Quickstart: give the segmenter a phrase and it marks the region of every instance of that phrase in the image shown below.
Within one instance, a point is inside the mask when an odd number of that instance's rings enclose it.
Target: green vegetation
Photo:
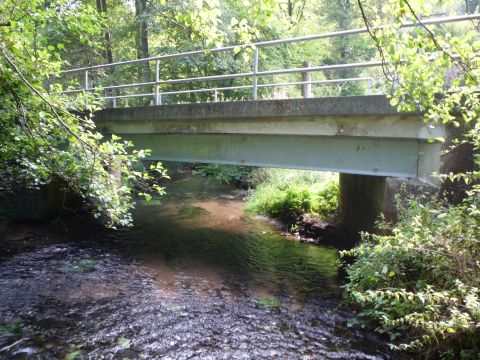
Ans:
[[[316,216],[324,218],[334,216],[337,208],[338,198],[338,174],[326,173],[311,171],[243,167],[241,166],[208,164],[197,166],[193,173],[204,176],[210,176],[221,182],[238,186],[251,188],[248,202],[245,208],[248,211],[285,220],[292,220],[304,213],[310,213]]]
[[[282,219],[293,219],[303,213],[311,213],[320,217],[334,216],[337,207],[338,199],[338,175],[330,173],[276,169],[265,169],[251,175],[251,182],[256,186],[252,191],[245,210]]]
[[[82,198],[95,217],[100,218],[109,227],[130,225],[132,220],[130,213],[133,203],[131,195],[133,184],[142,184],[151,177],[150,172],[135,172],[132,167],[147,155],[147,151],[129,149],[134,145],[115,136],[105,140],[96,130],[90,115],[79,115],[84,109],[85,103],[90,96],[88,110],[93,111],[95,107],[90,95],[67,98],[58,94],[62,87],[54,82],[66,64],[63,56],[66,48],[75,45],[95,48],[98,44],[97,39],[100,35],[102,22],[98,20],[97,12],[92,6],[80,2],[73,5],[69,1],[57,0],[45,2],[41,0],[4,0],[0,5],[0,191],[16,192],[26,188],[37,188],[58,179]],[[163,174],[162,166],[154,166],[151,171]],[[149,189],[162,192],[162,188],[154,184]],[[50,83],[50,91],[45,91],[46,83]],[[147,188],[142,193],[149,195]]]
[[[478,153],[480,146],[480,100],[476,92],[479,84],[480,66],[478,32],[471,24],[459,24],[436,28],[422,28],[413,33],[397,32],[401,23],[420,20],[419,13],[423,16],[438,11],[446,2],[400,1],[386,3],[381,9],[372,1],[360,1],[366,24],[371,27],[381,23],[393,25],[380,31],[372,31],[371,35],[385,60],[384,71],[394,85],[391,103],[403,111],[427,109],[424,120],[431,128],[444,123],[459,129],[461,136],[450,144],[450,150],[468,142],[474,149],[475,169],[469,172],[441,176],[445,181],[462,186],[468,190],[463,195],[465,200],[457,205],[439,201],[423,202],[413,198],[399,205],[400,220],[389,236],[365,234],[362,243],[355,249],[343,254],[354,256],[355,262],[347,266],[346,300],[359,308],[359,317],[377,322],[379,332],[388,334],[393,342],[392,347],[401,350],[415,350],[425,358],[458,359],[478,359],[480,355],[480,279],[478,275],[480,268],[480,212],[478,208],[480,197],[480,157]]]
[[[468,22],[431,27],[421,26],[410,32],[400,29],[401,24],[416,22],[436,14],[478,11],[479,1],[394,0],[290,1],[146,0],[96,0],[1,0],[0,5],[0,193],[35,189],[58,180],[82,198],[92,213],[110,227],[131,225],[132,193],[137,191],[149,201],[153,194],[164,194],[155,180],[166,175],[161,164],[141,165],[149,150],[132,150],[133,144],[114,135],[107,140],[97,131],[90,115],[99,105],[95,93],[66,97],[57,93],[73,86],[78,87],[82,77],[61,75],[63,69],[207,48],[204,54],[193,58],[170,59],[161,63],[160,76],[162,80],[251,71],[252,46],[215,56],[208,50],[214,47],[356,28],[367,25],[370,37],[362,35],[278,46],[260,51],[260,71],[302,67],[305,61],[315,65],[382,60],[383,69],[346,69],[312,74],[312,80],[365,76],[382,77],[373,90],[390,90],[392,104],[402,111],[425,111],[425,124],[431,128],[446,124],[462,135],[446,147],[452,149],[467,143],[474,148],[476,168],[469,172],[441,175],[444,181],[466,187],[465,201],[458,204],[435,201],[425,203],[414,199],[400,204],[400,220],[390,235],[365,234],[361,245],[345,254],[354,257],[355,262],[347,265],[346,301],[358,308],[360,318],[377,322],[379,331],[390,336],[396,349],[415,349],[432,358],[480,358],[479,240],[480,154],[480,98],[478,94],[480,67],[478,25]],[[198,167],[196,173],[230,183],[252,184],[253,188],[247,210],[279,218],[290,219],[307,212],[323,217],[335,215],[338,197],[338,182],[335,176],[303,171],[269,170],[252,170],[242,167],[207,165]],[[152,64],[90,73],[88,80],[99,89],[104,85],[153,80],[155,72]],[[314,96],[364,94],[366,85],[356,84],[313,87]],[[241,79],[161,85],[161,91],[244,85]],[[258,96],[262,99],[300,96],[299,86],[281,90],[261,87]],[[164,103],[212,100],[213,93],[197,93],[166,97]],[[219,92],[219,100],[250,99],[250,89]],[[298,73],[258,79],[261,83],[299,81]],[[70,264],[70,270],[87,271],[96,265],[93,259]],[[151,104],[152,98],[118,100],[118,106]],[[179,211],[186,216],[195,216],[201,210],[187,205]],[[275,307],[279,300],[259,298],[254,303]],[[75,347],[66,358],[76,358],[81,354]],[[119,95],[133,94],[133,89],[112,92]],[[7,326],[0,327],[0,333],[17,329]]]
[[[424,205],[417,201],[411,199],[408,206],[401,209],[401,218],[390,236],[372,235],[365,235],[363,242],[356,248],[343,254],[357,257],[356,261],[347,268],[348,279],[345,296],[349,303],[360,305],[359,317],[375,320],[380,324],[378,330],[389,335],[391,340],[401,337],[400,343],[396,343],[395,348],[401,349],[422,348],[429,350],[439,348],[441,352],[449,351],[452,345],[461,345],[464,350],[463,355],[468,354],[478,356],[480,352],[469,350],[478,347],[478,325],[480,321],[480,284],[479,269],[480,249],[477,242],[480,237],[480,222],[465,206],[447,206],[437,203],[428,203]]]
[[[265,307],[270,308],[279,308],[281,307],[281,303],[279,299],[274,297],[258,297],[260,298],[255,298],[252,302],[256,305]]]
[[[272,0],[252,1],[224,0],[177,0],[169,1],[155,0],[119,1],[99,0],[95,4],[101,16],[102,37],[98,36],[94,39],[103,44],[103,48],[93,48],[67,43],[60,53],[65,56],[72,66],[85,66],[95,63],[107,63],[159,55],[183,52],[199,49],[206,49],[205,54],[190,58],[170,59],[161,62],[160,77],[164,80],[251,71],[253,47],[237,48],[233,51],[214,56],[207,50],[214,47],[243,44],[258,41],[307,35],[361,26],[361,18],[353,0],[333,2],[324,0],[307,1],[303,0],[276,1]],[[262,50],[259,55],[262,70],[302,67],[305,61],[315,65],[341,62],[347,56],[359,61],[369,60],[374,56],[375,50],[365,35],[346,40],[340,39],[327,39],[323,41],[288,45]],[[137,65],[110,70],[101,70],[92,75],[97,86],[122,83],[127,77],[133,83],[149,81],[155,78],[155,67],[153,63],[149,65]],[[243,78],[178,84],[161,84],[161,91],[196,89],[208,87],[225,87],[248,84]],[[367,87],[366,82],[358,83],[313,86],[312,90],[314,95],[363,94]],[[166,95],[161,98],[163,103],[203,101],[213,101],[213,93]],[[258,98],[275,98],[287,96],[301,96],[300,86],[294,86],[282,89],[259,88]],[[349,69],[322,73],[316,72],[312,74],[313,80],[356,77],[365,71],[356,69]],[[218,91],[218,100],[245,100],[251,97],[250,89]],[[121,99],[116,103],[120,106],[149,105],[153,99],[146,97]],[[259,80],[265,83],[299,81],[299,74],[265,77]],[[131,94],[139,89],[124,89],[115,93],[122,95]],[[81,0],[80,3],[94,3],[90,0]],[[82,81],[74,76],[72,80],[77,82]],[[66,79],[65,85],[71,83]]]
[[[253,171],[254,168],[242,166],[230,165],[208,164],[202,164],[195,167],[193,174],[207,177],[211,177],[223,183],[228,184],[232,184],[241,187],[245,186],[248,182],[249,174]]]

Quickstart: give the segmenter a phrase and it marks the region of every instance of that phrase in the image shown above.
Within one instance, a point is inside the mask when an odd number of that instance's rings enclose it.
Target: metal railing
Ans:
[[[218,94],[223,91],[230,90],[251,89],[251,100],[257,100],[258,88],[296,86],[301,86],[305,88],[314,84],[329,84],[353,82],[367,82],[367,94],[372,87],[374,79],[370,77],[361,77],[327,80],[312,80],[295,82],[270,83],[262,84],[257,81],[262,77],[295,74],[309,74],[313,72],[317,72],[378,67],[382,65],[382,61],[375,61],[315,66],[285,69],[259,71],[259,50],[265,48],[280,45],[305,42],[342,36],[347,36],[368,33],[367,27],[294,38],[266,41],[248,44],[170,54],[134,60],[97,65],[67,70],[62,74],[72,74],[83,73],[83,88],[60,92],[64,94],[73,94],[87,92],[104,91],[106,95],[100,98],[112,101],[112,105],[116,108],[118,99],[141,97],[153,97],[155,105],[161,105],[163,96],[196,93],[213,93],[214,101],[218,101]],[[160,62],[170,59],[187,58],[202,55],[233,51],[246,48],[253,49],[253,58],[252,71],[247,72],[185,78],[161,79]],[[89,78],[95,70],[139,64],[149,64],[155,61],[155,81],[104,86],[99,89],[91,86]],[[174,91],[161,91],[161,85],[168,85],[225,80],[242,79],[251,78],[251,85],[228,86]],[[472,15],[444,16],[422,20],[422,23],[413,23],[403,24],[400,28],[409,28],[430,25],[476,20],[480,19],[480,14],[470,14]],[[120,95],[121,94],[108,95],[109,92],[133,88],[148,87],[154,87],[154,92]],[[387,25],[372,29],[374,30],[387,28]]]

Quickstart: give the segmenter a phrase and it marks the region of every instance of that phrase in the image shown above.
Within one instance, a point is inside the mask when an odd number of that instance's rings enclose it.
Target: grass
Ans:
[[[248,202],[245,209],[251,212],[262,214],[276,218],[285,219],[294,218],[303,213],[311,213],[316,216],[324,218],[334,215],[337,208],[339,188],[338,185],[338,174],[321,172],[278,169],[263,169],[257,173],[252,174],[251,182],[255,187],[252,191]]]

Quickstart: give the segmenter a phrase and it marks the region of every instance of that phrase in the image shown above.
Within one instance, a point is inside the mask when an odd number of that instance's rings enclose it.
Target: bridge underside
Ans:
[[[392,197],[395,192],[386,177],[409,178],[434,183],[431,174],[439,171],[441,144],[428,142],[430,138],[445,136],[443,128],[430,128],[423,123],[421,114],[409,113],[398,113],[384,96],[365,96],[361,97],[258,101],[157,106],[130,108],[106,109],[95,114],[95,121],[100,131],[105,134],[114,133],[134,142],[137,148],[147,148],[153,150],[150,159],[186,162],[198,162],[335,171],[340,173],[340,210],[339,219],[352,236],[357,237],[359,231],[371,231],[379,214],[384,213],[389,220],[394,218]]]
[[[344,173],[383,176],[406,177],[416,177],[418,157],[420,144],[418,140],[412,139],[378,139],[351,137],[328,137],[289,135],[259,135],[253,134],[245,135],[223,134],[124,134],[125,138],[132,140],[137,147],[153,149],[150,159],[156,160],[244,165],[303,169],[329,171]]]
[[[187,162],[200,162],[334,171],[342,173],[409,178],[418,178],[429,181],[431,173],[440,170],[440,145],[428,143],[428,139],[444,135],[443,129],[432,129],[423,124],[421,114],[411,113],[398,113],[384,96],[357,96],[350,97],[193,104],[188,104],[107,109],[95,113],[95,121],[100,131],[106,134],[114,133],[134,142],[137,148],[147,148],[152,150],[151,159]]]

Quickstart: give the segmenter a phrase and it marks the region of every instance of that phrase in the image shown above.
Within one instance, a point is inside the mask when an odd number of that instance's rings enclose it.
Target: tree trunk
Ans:
[[[112,63],[113,61],[112,49],[111,47],[110,32],[108,26],[105,30],[104,39],[105,37],[105,49],[104,56],[106,63]],[[104,15],[108,14],[107,13],[107,5],[106,0],[96,0],[97,11],[101,14]]]
[[[135,0],[135,12],[137,23],[137,58],[149,58],[148,33],[147,17],[146,8],[146,0]],[[141,78],[147,82],[150,82],[151,80],[150,68],[148,63],[146,63],[140,72]]]
[[[110,33],[108,24],[105,29],[104,38],[104,58],[107,63],[113,63],[112,47],[111,46]],[[106,17],[107,16],[107,5],[106,0],[96,0],[96,4],[98,13]],[[106,68],[105,71],[107,76],[112,74],[114,69],[112,68]],[[106,91],[105,96],[112,96],[112,91]],[[118,94],[118,91],[113,91],[113,94]],[[112,106],[114,106],[114,100],[112,100]]]

